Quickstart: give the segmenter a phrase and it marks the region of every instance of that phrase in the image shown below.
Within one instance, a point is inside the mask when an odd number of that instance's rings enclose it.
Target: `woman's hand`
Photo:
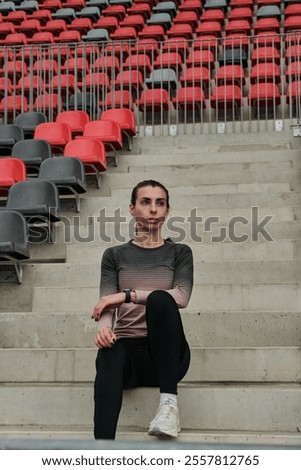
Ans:
[[[94,341],[97,347],[102,349],[103,348],[111,348],[114,344],[116,340],[116,336],[113,331],[111,327],[101,327],[97,332]]]
[[[124,292],[120,292],[118,293],[105,296],[102,296],[94,308],[92,318],[94,318],[96,322],[97,321],[99,320],[102,313],[109,309],[116,308],[120,306],[125,300],[125,294]]]

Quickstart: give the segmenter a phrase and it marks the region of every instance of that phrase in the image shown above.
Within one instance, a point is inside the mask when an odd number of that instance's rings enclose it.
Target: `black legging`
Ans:
[[[164,291],[154,291],[148,296],[146,306],[146,319],[148,334],[147,338],[124,338],[117,340],[112,348],[99,349],[96,361],[96,374],[94,390],[95,409],[94,418],[94,435],[96,439],[114,439],[119,415],[122,403],[123,390],[140,386],[159,387],[161,393],[177,393],[177,385],[187,372],[190,361],[190,352],[188,344],[185,338],[179,310],[172,296]]]

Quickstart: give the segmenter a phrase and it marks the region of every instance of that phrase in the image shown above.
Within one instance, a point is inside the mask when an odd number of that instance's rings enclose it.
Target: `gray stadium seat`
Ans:
[[[16,143],[13,147],[11,152],[11,156],[17,158],[21,159],[25,164],[27,169],[27,173],[33,175],[37,175],[40,167],[41,163],[45,160],[52,157],[52,152],[50,144],[46,140],[38,139],[25,139]]]
[[[80,212],[80,194],[86,193],[86,182],[85,171],[83,163],[77,158],[69,157],[71,158],[63,157],[55,157],[55,158],[44,160],[40,166],[39,179],[50,181],[56,185],[59,191],[60,199],[70,198],[75,199],[76,206],[76,210]]]
[[[24,134],[23,129],[19,126],[15,124],[2,124],[4,125],[0,125],[0,151],[1,155],[10,155],[11,150],[16,142],[20,141],[24,139]]]
[[[33,111],[29,111],[27,112],[21,113],[16,116],[13,122],[15,124],[19,126],[23,129],[25,139],[26,138],[32,138],[34,133],[34,131],[37,125],[44,122],[47,122],[47,118],[45,114],[41,112]]]
[[[59,195],[58,190],[54,183],[49,181],[41,180],[37,178],[15,183],[9,190],[6,208],[11,210],[15,210],[21,212],[27,220],[29,227],[34,227],[31,232],[31,242],[41,242],[41,232],[42,234],[42,240],[48,239],[49,242],[55,242],[55,223],[61,219],[58,217],[59,205]],[[45,223],[47,228],[47,234],[45,237]],[[42,232],[38,229],[41,228]]]
[[[28,238],[28,226],[25,217],[19,212],[4,209],[0,211],[0,261],[1,267],[12,266],[15,274],[19,283],[22,284],[22,268],[21,261],[30,258],[30,252]],[[11,275],[5,271],[5,275],[4,279],[7,280],[7,278],[11,279]]]

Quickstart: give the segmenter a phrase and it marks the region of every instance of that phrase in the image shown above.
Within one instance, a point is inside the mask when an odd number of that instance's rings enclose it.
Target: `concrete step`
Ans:
[[[183,428],[176,441],[179,443],[192,443],[195,445],[229,445],[234,446],[239,445],[252,446],[272,446],[276,445],[283,446],[300,446],[301,442],[301,438],[300,433],[267,432],[217,431],[205,430],[201,431],[183,430]],[[29,442],[29,448],[39,448],[41,444],[41,440],[44,440],[43,449],[46,449],[48,444],[51,445],[51,441],[57,441],[68,440],[70,445],[70,441],[81,441],[77,446],[81,446],[83,442],[86,449],[90,441],[94,445],[93,431],[90,426],[31,426],[0,426],[0,440],[20,440],[22,448],[26,449]],[[158,439],[148,435],[146,431],[137,430],[136,428],[127,428],[119,426],[116,436],[116,441],[130,441],[136,443],[154,443],[158,446]]]
[[[223,310],[217,311],[206,311],[201,308],[196,311],[189,310],[181,312],[185,333],[191,347],[216,348],[232,348],[236,347],[245,348],[286,347],[301,347],[301,310],[291,311],[286,309],[275,311],[235,311],[227,312]],[[91,318],[91,313],[58,311],[52,312],[4,312],[0,313],[0,321],[1,329],[0,344],[1,348],[16,348],[20,349],[29,348],[90,348],[94,347],[93,339],[97,329],[97,324]]]
[[[222,283],[227,284],[239,283],[243,284],[256,283],[280,283],[295,282],[297,278],[299,262],[295,260],[284,260],[278,261],[260,260],[230,261],[194,262],[194,272],[195,284],[218,284]],[[86,287],[98,287],[100,279],[100,261],[92,263],[62,263],[24,264],[23,273],[23,287],[28,286],[31,290],[32,286],[41,287],[53,287],[58,286],[81,287],[84,279]]]
[[[247,382],[260,383],[265,382],[297,383],[301,381],[301,352],[299,348],[211,348],[193,347],[191,351],[191,362],[189,370],[182,382]],[[67,348],[51,349],[47,348],[21,349],[0,349],[0,366],[1,382],[10,383],[36,383],[89,382],[93,381],[95,376],[95,368],[96,348]],[[11,365],[7,369],[7,364]]]
[[[156,176],[160,174],[160,181],[169,189],[173,188],[173,193],[180,185],[185,190],[190,191],[190,187],[197,187],[202,191],[203,187],[207,188],[211,186],[219,185],[221,189],[233,185],[245,186],[254,184],[255,181],[259,188],[265,184],[271,184],[276,183],[281,184],[296,181],[298,181],[299,172],[291,168],[269,169],[265,168],[261,169],[244,169],[240,170],[212,168],[213,169],[191,168],[174,171],[166,169],[161,172],[161,165],[156,168],[146,173],[151,176]],[[122,173],[112,173],[109,171],[102,174],[102,186],[107,186],[113,190],[116,188],[131,189],[140,181],[146,179],[145,171],[140,173],[136,172]]]
[[[301,308],[301,291],[297,283],[281,283],[277,284],[252,284],[248,285],[236,284],[229,285],[225,284],[198,285],[194,287],[189,304],[189,308],[193,310],[201,309],[214,311],[223,309],[224,311],[241,310],[251,311],[262,310],[295,310]],[[33,287],[32,310],[36,312],[53,312],[57,311],[76,312],[82,311],[87,313],[92,311],[99,297],[99,289],[96,287]]]
[[[185,185],[182,187],[179,179],[174,185],[171,197],[173,198],[175,195],[185,197],[205,195],[228,194],[271,193],[288,192],[293,189],[289,182],[282,182],[260,183],[254,182],[248,183],[210,184],[206,184],[195,186],[188,186],[188,180]],[[129,189],[135,186],[135,185],[144,178],[135,178],[133,185],[126,186],[125,190],[123,186],[119,187],[110,187],[111,196],[126,200],[129,199]],[[160,177],[160,181],[169,189],[169,178]]]
[[[180,384],[179,389],[179,404],[182,428],[188,430],[207,430],[255,432],[271,432],[294,433],[299,430],[301,415],[300,404],[301,386],[294,384],[264,384],[260,385],[248,384],[231,385],[227,384]],[[1,417],[2,425],[21,426],[33,425],[38,426],[92,426],[93,418],[93,388],[92,384],[32,384],[1,384],[0,389]],[[159,393],[157,389],[147,388],[141,388],[124,392],[124,399],[118,426],[139,428],[145,431],[156,412]]]
[[[294,259],[296,252],[296,245],[294,241],[290,240],[280,240],[271,242],[256,242],[234,243],[229,242],[219,243],[188,243],[192,250],[195,262],[202,261],[235,261],[258,260],[285,260]],[[96,260],[100,260],[104,250],[111,244],[94,245],[86,244],[82,245],[78,244],[76,245],[66,245],[66,263],[72,263],[88,264]]]

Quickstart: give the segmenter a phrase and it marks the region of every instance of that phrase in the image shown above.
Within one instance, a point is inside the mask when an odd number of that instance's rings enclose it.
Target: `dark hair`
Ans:
[[[166,194],[166,203],[168,210],[169,208],[169,193],[166,187],[161,183],[157,181],[153,180],[149,179],[151,180],[145,180],[140,182],[133,188],[131,196],[131,204],[134,205],[136,204],[138,190],[143,187],[149,186],[156,187],[160,187]]]

